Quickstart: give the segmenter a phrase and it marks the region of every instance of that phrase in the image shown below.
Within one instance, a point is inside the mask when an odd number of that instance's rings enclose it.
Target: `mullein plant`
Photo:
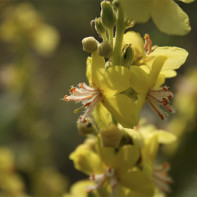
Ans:
[[[145,34],[143,38],[139,33],[131,30],[135,23],[142,22],[146,22],[151,16],[155,23],[161,31],[165,29],[164,33],[184,35],[190,31],[189,20],[187,14],[172,0],[149,0],[145,1],[127,0],[114,0],[108,1],[106,0],[101,2],[101,10],[100,17],[94,19],[91,23],[102,40],[101,42],[97,41],[94,37],[87,37],[82,40],[83,50],[91,54],[87,59],[86,64],[86,76],[88,80],[88,84],[83,82],[71,87],[69,94],[64,96],[63,100],[66,102],[70,101],[81,102],[82,106],[74,111],[76,113],[84,109],[77,121],[77,125],[79,133],[86,136],[84,143],[80,145],[70,154],[70,158],[74,163],[75,168],[89,176],[89,180],[80,181],[73,185],[69,194],[63,195],[66,197],[101,197],[138,197],[165,196],[165,193],[170,192],[170,188],[169,183],[173,182],[168,173],[171,166],[167,163],[156,164],[156,158],[160,144],[169,144],[175,141],[176,137],[172,134],[163,130],[159,130],[155,126],[146,124],[140,118],[140,113],[144,104],[147,102],[150,106],[163,121],[169,114],[175,112],[170,102],[174,95],[165,84],[165,79],[177,76],[176,70],[185,62],[188,55],[187,51],[181,48],[175,47],[166,47],[153,46],[149,34]],[[173,20],[169,20],[168,15],[163,15],[163,13],[169,13],[173,16]],[[161,24],[156,22],[162,18]],[[185,0],[185,4],[192,1]]]

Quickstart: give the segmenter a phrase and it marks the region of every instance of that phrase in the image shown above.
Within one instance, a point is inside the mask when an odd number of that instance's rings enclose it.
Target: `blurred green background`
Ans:
[[[83,52],[81,42],[84,37],[93,36],[100,40],[95,31],[90,25],[90,21],[99,15],[100,11],[99,0],[0,0],[0,7],[0,173],[0,196],[23,196],[27,194],[31,196],[38,196],[57,197],[66,192],[69,185],[78,180],[87,177],[74,169],[72,162],[67,158],[77,145],[85,139],[79,135],[76,126],[76,121],[79,115],[72,113],[77,104],[71,103],[67,104],[61,100],[68,91],[71,85],[75,85],[83,81],[87,82],[85,75],[87,53]],[[182,96],[182,101],[176,103],[185,102],[184,97],[189,94],[189,105],[179,113],[179,105],[177,105],[177,113],[185,122],[180,144],[173,153],[169,154],[167,149],[166,156],[172,165],[171,174],[173,178],[172,193],[168,196],[187,197],[197,196],[197,144],[196,117],[197,107],[196,103],[197,95],[197,75],[192,74],[196,72],[197,36],[197,2],[190,4],[178,3],[189,15],[192,31],[184,37],[166,35],[160,32],[150,20],[147,24],[138,24],[133,29],[143,35],[149,33],[154,44],[168,46],[178,46],[186,49],[190,54],[186,63],[179,70],[177,78],[168,80],[167,83],[174,92],[182,91],[182,87],[189,89],[181,82],[193,76],[191,84],[195,92],[191,94],[183,91]],[[172,125],[173,117],[164,123],[154,116],[155,114],[149,109],[145,107],[142,116],[149,117],[149,121],[155,123],[160,127],[176,130]],[[183,122],[181,118],[176,125]],[[187,111],[192,107],[193,111]],[[185,111],[192,115],[188,116]]]

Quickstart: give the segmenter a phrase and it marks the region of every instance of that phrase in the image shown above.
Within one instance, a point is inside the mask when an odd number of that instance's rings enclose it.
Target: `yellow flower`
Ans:
[[[168,177],[166,173],[169,169],[169,165],[166,163],[160,166],[154,167],[155,160],[158,150],[160,144],[168,144],[173,143],[177,138],[172,134],[162,130],[158,130],[152,125],[142,126],[140,125],[133,130],[131,129],[124,129],[127,133],[131,135],[134,144],[138,144],[140,144],[142,153],[140,162],[138,167],[130,168],[131,169],[125,168],[120,168],[120,175],[119,179],[122,185],[130,189],[130,193],[135,192],[135,196],[153,196],[154,191],[156,186],[161,190],[167,192],[170,190],[168,185],[171,181],[170,177]],[[137,132],[138,138],[135,137]],[[141,142],[139,143],[139,139]],[[140,138],[141,135],[141,140]]]
[[[165,81],[166,78],[173,77],[177,75],[175,69],[178,69],[185,61],[188,55],[187,51],[181,48],[175,47],[160,47],[152,48],[152,43],[150,38],[148,34],[145,35],[145,43],[140,34],[133,31],[130,31],[124,34],[123,43],[123,47],[126,45],[131,45],[133,50],[134,56],[132,64],[137,66],[130,65],[132,69],[131,70],[132,73],[131,82],[133,84],[132,88],[138,93],[143,94],[147,94],[147,100],[152,108],[157,112],[161,119],[164,119],[167,115],[160,107],[165,108],[169,112],[174,112],[173,108],[170,105],[169,99],[173,98],[173,95],[166,86],[162,87],[161,86]],[[164,62],[162,63],[158,60],[162,56],[166,58]],[[146,74],[147,74],[150,76],[148,78]]]
[[[142,163],[144,163],[144,169],[147,175],[148,173],[152,178],[152,180],[157,187],[161,190],[165,192],[169,192],[170,190],[168,184],[172,182],[171,178],[167,175],[167,171],[168,172],[170,168],[169,164],[165,163],[162,165],[158,166],[154,166],[154,164],[158,151],[160,143],[161,144],[166,144],[166,145],[174,143],[176,140],[176,136],[171,133],[161,130],[156,129],[153,125],[148,125],[146,126],[139,126],[139,130],[137,131],[142,134],[144,141],[144,146],[142,149]]]
[[[168,112],[173,113],[175,112],[171,105],[170,106],[170,101],[173,97],[172,91],[171,93],[166,86],[160,87],[160,80],[159,75],[163,66],[164,66],[165,62],[167,58],[164,56],[159,56],[154,59],[154,60],[151,67],[149,76],[141,67],[137,66],[132,66],[131,75],[131,84],[133,84],[132,88],[139,94],[144,95],[152,108],[158,114],[163,121],[167,115],[167,114],[163,109],[167,110]]]
[[[159,29],[161,31],[168,34],[180,35],[184,35],[188,33],[191,29],[189,22],[189,18],[187,14],[172,0],[147,0],[143,1],[135,0],[121,0],[122,5],[126,15],[130,18],[135,20],[135,21],[140,23],[147,22],[150,18],[151,17],[156,25]],[[180,0],[183,2],[188,3],[192,2],[192,0]]]
[[[120,174],[123,173],[121,169],[125,169],[124,170],[133,168],[137,163],[140,158],[140,150],[138,146],[129,142],[127,144],[123,144],[117,148],[109,148],[103,147],[100,136],[98,138],[94,143],[87,141],[82,145],[81,145],[72,153],[71,153],[70,157],[73,161],[76,168],[81,171],[89,175],[90,175],[90,180],[95,181],[95,183],[93,186],[89,186],[88,189],[89,192],[93,191],[102,187],[105,182],[109,181],[110,188],[108,188],[110,193],[114,193],[116,188],[120,187],[125,185],[127,188],[128,183],[121,182],[120,177],[124,176]],[[130,186],[135,190],[135,184]],[[135,175],[133,178],[135,179]]]
[[[142,107],[144,103],[146,98],[142,95],[138,95],[137,99],[134,100],[122,92],[132,87],[131,80],[131,73],[129,69],[123,66],[114,66],[109,68],[105,71],[105,60],[103,57],[99,56],[97,51],[92,53],[92,56],[87,59],[87,73],[86,73],[89,83],[90,87],[84,83],[80,83],[77,87],[72,87],[70,91],[70,95],[65,95],[64,101],[81,101],[85,109],[84,113],[80,118],[81,122],[85,122],[88,115],[93,111],[97,104],[101,102],[107,109],[111,113],[113,118],[123,126],[131,128],[137,124],[139,120],[139,114]]]
[[[184,49],[177,47],[160,47],[152,48],[152,43],[150,38],[148,34],[145,35],[145,43],[144,41],[139,33],[132,31],[128,31],[128,32],[124,34],[123,41],[123,46],[130,44],[131,45],[134,52],[134,59],[132,64],[141,66],[147,73],[150,73],[150,70],[153,63],[156,57],[161,56],[166,56],[167,58],[163,65],[160,74],[161,81],[164,82],[165,78],[168,77],[172,77],[176,76],[176,72],[174,70],[179,68],[182,64],[184,64],[188,55],[188,52]]]

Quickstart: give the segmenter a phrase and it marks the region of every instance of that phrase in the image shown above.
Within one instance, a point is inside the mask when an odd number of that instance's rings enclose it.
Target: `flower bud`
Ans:
[[[115,14],[111,3],[107,1],[103,1],[101,4],[101,19],[103,24],[106,28],[110,28],[110,29],[114,27],[116,20]]]
[[[95,28],[98,34],[101,35],[104,33],[105,33],[105,29],[102,23],[101,18],[97,18],[94,20],[95,24]]]
[[[132,45],[125,45],[125,46],[122,51],[122,65],[127,66],[131,65],[132,64],[134,55],[133,50],[131,46]]]
[[[119,144],[123,135],[122,129],[121,131],[117,126],[116,127],[113,123],[112,126],[111,124],[108,130],[105,130],[101,131],[101,135],[102,143],[104,147],[118,147]]]
[[[112,4],[113,2],[113,7],[115,11],[119,8],[120,5],[119,0],[113,0]]]
[[[97,50],[98,41],[93,37],[87,37],[82,40],[83,50],[89,53],[91,53],[96,50]]]
[[[96,132],[95,128],[89,119],[86,119],[88,120],[84,123],[82,123],[79,119],[77,122],[77,127],[80,134],[84,136],[89,135],[93,134],[92,135],[96,134]]]
[[[98,51],[100,56],[102,56],[106,58],[109,58],[112,54],[113,49],[109,42],[107,41],[103,41],[100,45],[99,43]]]

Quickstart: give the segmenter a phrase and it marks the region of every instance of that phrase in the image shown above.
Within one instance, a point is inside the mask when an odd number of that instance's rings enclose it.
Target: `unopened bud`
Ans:
[[[101,18],[97,18],[94,20],[95,24],[95,28],[98,34],[100,35],[104,34],[106,30],[105,29],[102,23]]]
[[[107,41],[103,41],[100,45],[99,43],[98,51],[100,56],[102,56],[106,58],[108,58],[112,55],[113,49],[109,42]]]
[[[113,2],[113,6],[114,10],[117,10],[118,9],[120,5],[119,0],[114,0]]]
[[[96,50],[97,50],[98,41],[93,37],[87,37],[82,40],[83,50],[89,53],[91,53]]]
[[[115,14],[111,3],[107,1],[103,1],[101,4],[101,18],[103,25],[107,28],[113,28],[115,24],[116,20]]]
[[[77,127],[80,134],[84,136],[88,135],[92,135],[96,134],[96,132],[95,128],[90,120],[89,119],[84,123],[82,123],[82,122],[78,120],[77,123]]]
[[[125,45],[125,46],[122,51],[122,65],[127,66],[131,65],[132,64],[134,55],[133,50],[131,46],[132,45]]]
[[[104,147],[118,147],[120,142],[123,135],[123,131],[118,128],[118,127],[113,124],[111,125],[110,126],[108,130],[101,131],[101,135],[102,143]]]

